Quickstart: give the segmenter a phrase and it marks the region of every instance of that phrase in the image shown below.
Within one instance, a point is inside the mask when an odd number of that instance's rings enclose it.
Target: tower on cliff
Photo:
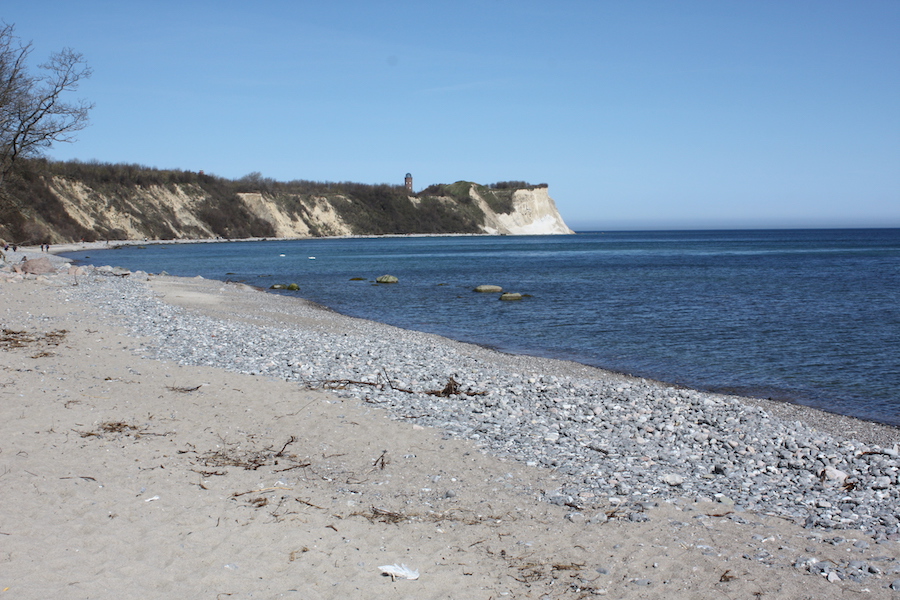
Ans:
[[[405,176],[405,187],[408,192],[411,193],[413,192],[413,179],[411,173],[407,173]]]

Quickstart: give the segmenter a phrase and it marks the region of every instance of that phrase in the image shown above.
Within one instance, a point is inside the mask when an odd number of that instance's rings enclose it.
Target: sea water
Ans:
[[[137,246],[69,254],[71,258],[139,270],[244,282],[268,289],[272,284],[299,284],[299,292],[276,292],[304,297],[343,313],[514,352],[564,359],[700,389],[784,400],[900,426],[900,229],[866,230],[786,230],[580,233],[572,236],[488,236],[352,238]],[[494,284],[526,296],[520,301],[499,301],[499,295],[473,292],[479,284]],[[386,273],[400,278],[397,284],[374,284],[375,278]]]

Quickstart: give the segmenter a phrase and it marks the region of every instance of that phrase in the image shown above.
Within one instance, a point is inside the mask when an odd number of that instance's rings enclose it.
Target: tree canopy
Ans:
[[[91,71],[81,54],[69,48],[53,53],[47,62],[39,65],[37,74],[29,72],[27,62],[32,50],[32,42],[24,42],[15,33],[15,26],[0,22],[0,189],[19,159],[38,155],[56,142],[72,142],[76,133],[88,125],[88,114],[94,105],[83,100],[67,101],[66,97],[77,90],[81,81],[90,77]]]

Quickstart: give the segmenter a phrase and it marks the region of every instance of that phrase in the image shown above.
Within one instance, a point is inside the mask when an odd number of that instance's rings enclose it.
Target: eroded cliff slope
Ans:
[[[79,177],[79,171],[46,168],[23,178],[7,191],[7,201],[0,215],[0,237],[19,243],[58,243],[85,240],[280,237],[284,238],[353,235],[411,234],[490,234],[509,235],[570,233],[545,186],[495,189],[469,182],[433,186],[413,195],[401,186],[302,182],[281,183],[257,178],[232,181],[196,173],[148,170],[122,174],[122,169],[97,172],[100,167],[88,165],[81,167],[87,175]]]

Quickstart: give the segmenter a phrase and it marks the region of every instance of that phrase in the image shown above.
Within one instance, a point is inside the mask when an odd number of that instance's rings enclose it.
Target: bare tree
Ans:
[[[40,73],[36,75],[28,73],[27,60],[32,49],[31,42],[24,43],[15,33],[14,26],[0,22],[0,110],[0,189],[18,159],[37,155],[57,142],[72,142],[76,132],[88,125],[88,114],[94,105],[83,100],[67,103],[63,98],[66,94],[76,91],[80,82],[90,76],[92,72],[81,54],[67,48],[52,54],[46,63],[39,65]]]

